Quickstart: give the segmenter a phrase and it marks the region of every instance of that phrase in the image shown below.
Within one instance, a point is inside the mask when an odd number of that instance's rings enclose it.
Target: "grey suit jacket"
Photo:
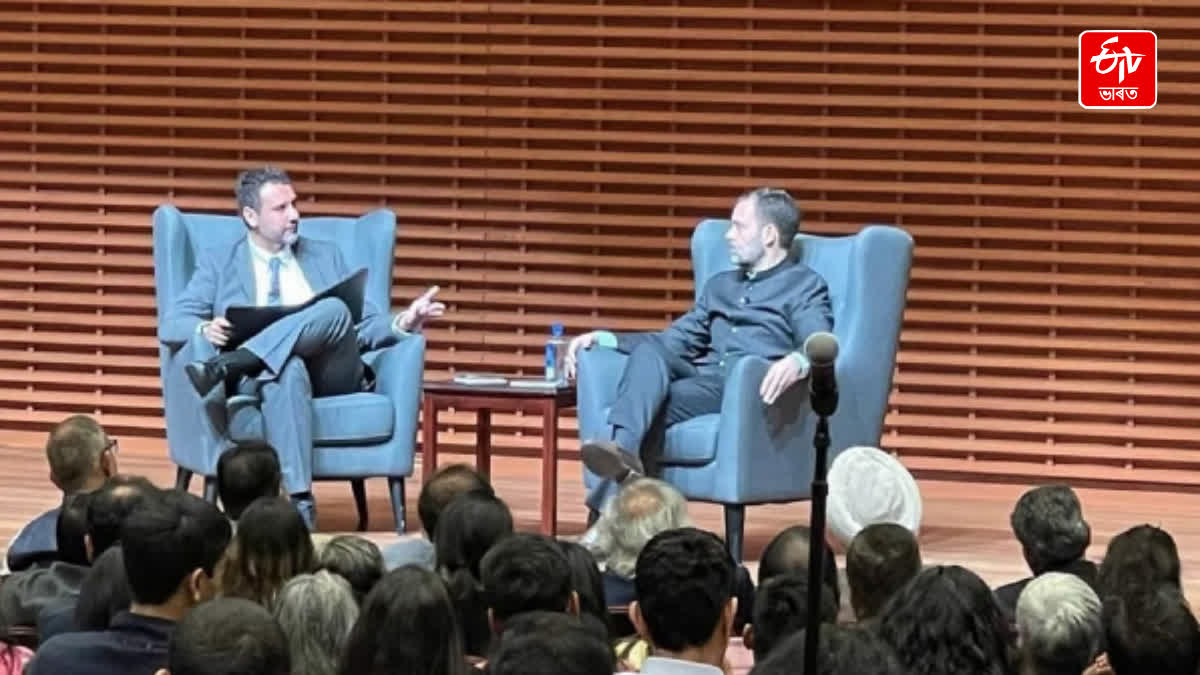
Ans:
[[[233,243],[206,249],[197,256],[196,268],[186,287],[160,323],[158,333],[159,340],[173,349],[179,348],[195,334],[200,323],[225,314],[230,305],[253,305],[256,291],[248,239],[242,236]],[[352,272],[335,243],[302,237],[293,246],[294,255],[310,286],[317,293],[348,277]],[[391,329],[392,318],[368,299],[364,305],[362,319],[356,326],[360,351],[368,351],[393,345],[398,339]]]

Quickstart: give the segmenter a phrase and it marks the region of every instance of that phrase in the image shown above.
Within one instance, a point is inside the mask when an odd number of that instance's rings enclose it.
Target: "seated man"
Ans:
[[[248,600],[237,598],[218,598],[204,604],[188,613],[179,624],[170,642],[168,653],[168,668],[158,670],[155,675],[240,675],[250,673],[258,675],[287,675],[292,671],[287,640],[277,621],[266,609]]]
[[[761,188],[742,194],[735,203],[726,237],[737,269],[716,274],[705,285],[695,306],[661,333],[614,334],[603,331],[590,332],[572,339],[565,358],[568,377],[574,377],[578,351],[598,344],[629,354],[608,419],[614,430],[612,439],[587,439],[581,449],[584,464],[599,477],[620,481],[632,473],[645,474],[641,457],[642,444],[652,429],[658,434],[677,422],[720,411],[726,376],[738,358],[752,354],[773,361],[759,390],[763,403],[770,406],[784,391],[808,375],[810,365],[801,348],[812,333],[832,330],[833,318],[827,286],[818,273],[788,255],[801,216],[789,193],[779,189]],[[603,483],[588,496],[588,506],[598,512],[610,486]]]
[[[878,615],[888,600],[921,571],[922,564],[918,543],[913,533],[903,526],[893,523],[877,523],[868,526],[860,531],[851,542],[846,557],[846,574],[850,592],[851,605],[858,622],[864,622]]]
[[[108,478],[118,473],[117,440],[109,438],[102,427],[91,417],[84,415],[74,415],[57,424],[50,432],[45,449],[50,469],[50,479],[62,493],[64,498],[74,494],[91,492],[99,488]],[[10,543],[7,555],[8,568],[12,572],[17,572],[35,565],[47,565],[56,560],[55,527],[59,511],[57,507],[43,513],[24,526]]]
[[[222,454],[218,461],[216,479],[218,497],[228,519],[236,523],[247,506],[260,497],[280,497],[282,476],[279,461],[274,451],[268,444],[257,442],[242,442]]]
[[[229,394],[246,390],[242,377],[258,378],[249,384],[260,394],[266,440],[279,454],[285,486],[311,530],[315,524],[315,508],[311,492],[312,466],[312,427],[311,398],[357,392],[370,385],[360,353],[389,346],[412,331],[419,331],[426,319],[443,314],[444,306],[432,300],[436,286],[412,303],[407,310],[390,317],[368,301],[363,307],[361,322],[352,325],[350,309],[340,300],[329,298],[275,322],[233,350],[215,351],[226,347],[234,328],[224,315],[231,305],[292,305],[305,303],[319,291],[345,279],[352,273],[336,244],[299,236],[296,193],[287,174],[281,170],[269,167],[242,172],[235,183],[238,208],[248,234],[227,246],[211,249],[198,256],[195,273],[158,328],[159,341],[175,349],[200,336],[212,347],[199,346],[213,357],[187,364],[184,370],[206,405]]]

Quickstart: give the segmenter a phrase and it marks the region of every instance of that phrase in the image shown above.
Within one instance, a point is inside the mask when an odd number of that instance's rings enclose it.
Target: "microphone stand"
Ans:
[[[813,410],[818,416],[814,439],[815,457],[811,489],[810,546],[807,607],[808,621],[806,628],[805,654],[803,675],[816,675],[818,643],[820,628],[820,601],[822,596],[824,555],[825,549],[824,539],[828,488],[827,479],[827,459],[830,442],[828,418],[837,409],[838,393],[835,387],[829,390],[810,391],[810,399]]]

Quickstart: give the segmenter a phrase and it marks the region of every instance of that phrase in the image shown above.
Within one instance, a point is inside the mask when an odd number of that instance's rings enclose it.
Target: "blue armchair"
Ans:
[[[759,357],[744,357],[731,369],[720,413],[696,417],[668,428],[661,454],[661,478],[676,486],[689,499],[724,504],[727,545],[737,560],[741,560],[745,505],[796,501],[810,498],[813,471],[813,438],[816,420],[809,407],[807,386],[795,385],[770,407],[764,407],[757,392],[769,362]],[[878,445],[889,397],[911,263],[913,241],[907,233],[894,227],[870,226],[852,236],[830,238],[797,234],[792,253],[823,276],[828,285],[841,353],[835,365],[841,403],[830,421],[830,462],[839,450],[856,445]],[[611,437],[607,418],[627,356],[613,350],[595,347],[579,355],[577,398],[580,435],[583,439]],[[730,221],[709,219],[699,223],[691,240],[696,296],[712,275],[732,267],[724,237]],[[584,481],[591,488],[601,479],[584,469]]]
[[[387,477],[397,532],[405,531],[404,478],[412,474],[425,347],[424,337],[416,334],[391,347],[364,354],[363,359],[376,373],[376,391],[313,399],[314,480],[349,480],[359,516],[358,529],[366,529],[368,519],[364,480],[369,477]],[[185,490],[193,473],[205,476],[205,496],[211,500],[215,495],[215,469],[219,454],[231,444],[226,432],[216,430],[207,415],[200,414],[202,403],[182,369],[187,362],[213,353],[200,336],[176,350],[160,344],[160,362],[170,459],[178,466],[177,485]],[[246,235],[244,226],[238,217],[183,213],[171,205],[162,205],[153,213],[153,242],[157,312],[160,320],[192,276],[197,251]],[[381,208],[356,219],[324,217],[302,219],[299,230],[303,236],[337,242],[350,268],[368,268],[366,295],[383,310],[389,307],[396,224],[393,212]]]

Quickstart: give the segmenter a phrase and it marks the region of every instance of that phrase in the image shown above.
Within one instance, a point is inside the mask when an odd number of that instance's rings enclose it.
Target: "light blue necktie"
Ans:
[[[277,257],[272,257],[269,261],[269,288],[267,298],[267,304],[271,306],[281,305],[280,273],[281,260]]]

